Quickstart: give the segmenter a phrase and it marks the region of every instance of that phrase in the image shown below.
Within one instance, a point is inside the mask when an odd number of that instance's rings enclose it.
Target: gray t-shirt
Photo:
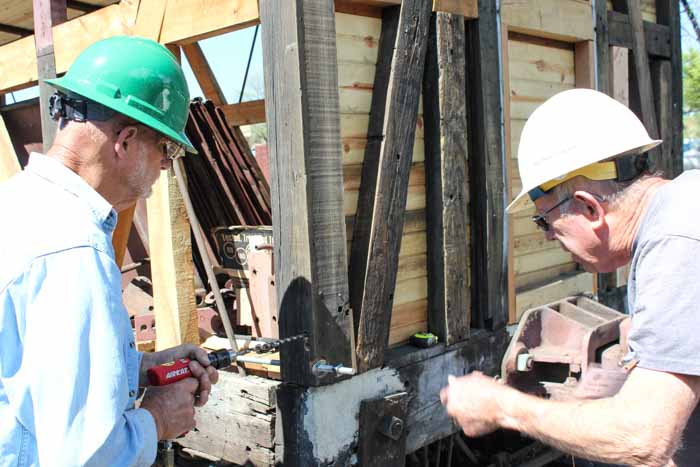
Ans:
[[[643,218],[633,246],[633,254],[628,284],[628,301],[633,323],[628,340],[630,350],[627,359],[636,358],[640,368],[690,375],[700,375],[700,170],[692,170],[684,173],[659,189],[653,197]],[[689,421],[684,434],[682,447],[674,458],[679,467],[700,465],[700,411],[697,407]]]

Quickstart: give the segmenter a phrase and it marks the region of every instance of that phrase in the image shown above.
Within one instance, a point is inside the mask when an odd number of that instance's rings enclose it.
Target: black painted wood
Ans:
[[[498,329],[506,325],[508,315],[506,235],[505,227],[506,185],[504,146],[501,125],[503,109],[501,99],[500,58],[500,34],[498,26],[497,5],[495,0],[480,0],[479,5],[479,20],[467,21],[467,83],[469,135],[470,215],[472,254],[472,324],[482,328]]]
[[[406,462],[406,413],[409,400],[408,393],[402,392],[393,395],[369,400],[362,401],[360,405],[359,422],[358,451],[359,466],[367,467],[404,467]]]
[[[465,81],[465,41],[464,18],[460,15],[438,13],[433,15],[426,62],[426,70],[423,83],[425,160],[427,200],[428,276],[429,308],[428,312],[429,330],[449,345],[466,339],[469,335],[471,300],[469,282],[468,168]]]

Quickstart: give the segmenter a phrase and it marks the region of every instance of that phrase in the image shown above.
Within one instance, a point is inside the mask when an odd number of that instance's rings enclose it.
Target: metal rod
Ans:
[[[243,356],[237,356],[236,359],[237,362],[250,363],[265,365],[280,366],[280,359],[269,359],[257,357],[249,356],[241,355]]]
[[[237,352],[238,348],[235,337],[216,278],[213,268],[208,256],[206,249],[205,241],[201,234],[200,224],[196,215],[189,195],[184,177],[184,170],[182,166],[182,160],[179,158],[173,161],[173,166],[178,186],[183,197],[186,209],[195,239],[212,291],[215,297],[218,310],[223,323],[226,335],[230,343],[232,350]],[[239,366],[239,372],[244,374],[245,370]]]
[[[255,27],[254,35],[252,43],[245,72],[243,81],[239,98],[239,103],[241,103],[246,85],[247,80],[254,49],[259,28],[259,23]]]

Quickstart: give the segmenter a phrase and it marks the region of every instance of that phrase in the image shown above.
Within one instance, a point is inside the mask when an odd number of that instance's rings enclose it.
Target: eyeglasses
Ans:
[[[546,221],[546,216],[555,209],[561,206],[567,202],[573,200],[573,197],[567,197],[559,202],[549,209],[543,213],[532,217],[533,222],[538,226],[542,231],[547,232],[549,231],[551,227],[547,220]]]
[[[173,161],[185,155],[185,150],[183,145],[169,139],[165,139],[160,142],[162,152],[164,156]]]

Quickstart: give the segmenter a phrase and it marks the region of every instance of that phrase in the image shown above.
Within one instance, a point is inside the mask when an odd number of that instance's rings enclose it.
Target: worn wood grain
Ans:
[[[383,364],[383,356],[388,343],[390,320],[403,226],[403,214],[406,208],[409,175],[411,164],[419,99],[424,68],[431,7],[430,0],[411,0],[402,2],[398,25],[398,32],[387,93],[384,121],[384,139],[381,145],[368,248],[368,257],[361,304],[357,352],[359,369],[365,371]],[[361,216],[358,210],[357,221]]]
[[[440,341],[451,345],[468,337],[470,320],[469,255],[467,139],[465,61],[465,43],[464,18],[460,15],[437,13],[432,21],[426,63],[426,70],[423,83],[425,129],[428,233],[430,239],[428,251],[429,305],[429,329],[439,337]]]
[[[639,0],[625,0],[627,6],[630,23],[633,33],[633,42],[632,53],[634,64],[634,70],[632,82],[636,81],[636,85],[631,86],[631,97],[635,98],[639,108],[633,104],[633,109],[639,112],[642,121],[652,139],[659,138],[658,125],[654,103],[654,98],[649,61],[649,56],[647,51]],[[656,148],[649,151],[650,159],[659,167],[663,167],[660,149]]]
[[[681,26],[679,2],[668,0],[655,0],[655,6],[657,22],[669,28],[670,36],[670,97],[670,114],[669,118],[670,148],[668,152],[669,161],[667,164],[669,176],[674,177],[680,174],[683,170],[683,158],[682,151],[683,131],[682,104],[683,84],[681,40]]]
[[[256,466],[273,466],[274,461],[276,389],[280,383],[276,381],[260,378],[254,376],[242,377],[230,372],[219,372],[219,383],[212,387],[208,404],[196,411],[197,430],[191,431],[184,437],[177,440],[181,446],[201,451],[214,458],[243,465],[249,462]]]
[[[643,26],[645,41],[648,53],[655,56],[668,58],[671,54],[671,50],[670,43],[671,39],[670,28],[665,25],[644,21]],[[628,14],[615,11],[608,11],[609,42],[611,46],[617,46],[629,48],[633,48],[633,31]]]
[[[300,343],[281,348],[282,379],[300,384],[320,384],[310,372],[310,359],[322,357],[337,364],[352,366],[350,311],[348,304],[347,257],[343,210],[342,173],[334,6],[332,0],[322,1],[299,0],[282,4],[269,0],[260,1],[265,77],[266,113],[268,125],[275,246],[275,274],[281,338],[305,332],[309,333],[309,349]]]
[[[400,6],[384,9],[374,80],[371,107],[366,135],[366,142],[357,204],[354,220],[349,264],[350,290],[350,300],[354,315],[356,333],[360,323],[363,296],[370,250],[370,238],[381,150],[384,137],[384,126],[387,103],[387,94],[391,72],[394,47],[396,43],[399,20]]]
[[[501,74],[499,54],[501,37],[499,33],[496,1],[479,2],[479,21],[467,22],[467,88],[470,129],[469,151],[471,244],[479,246],[472,249],[472,321],[479,327],[500,328],[507,320],[508,307],[507,300],[507,274],[506,237],[504,217],[506,202],[505,158],[501,128],[502,111],[501,92]]]

